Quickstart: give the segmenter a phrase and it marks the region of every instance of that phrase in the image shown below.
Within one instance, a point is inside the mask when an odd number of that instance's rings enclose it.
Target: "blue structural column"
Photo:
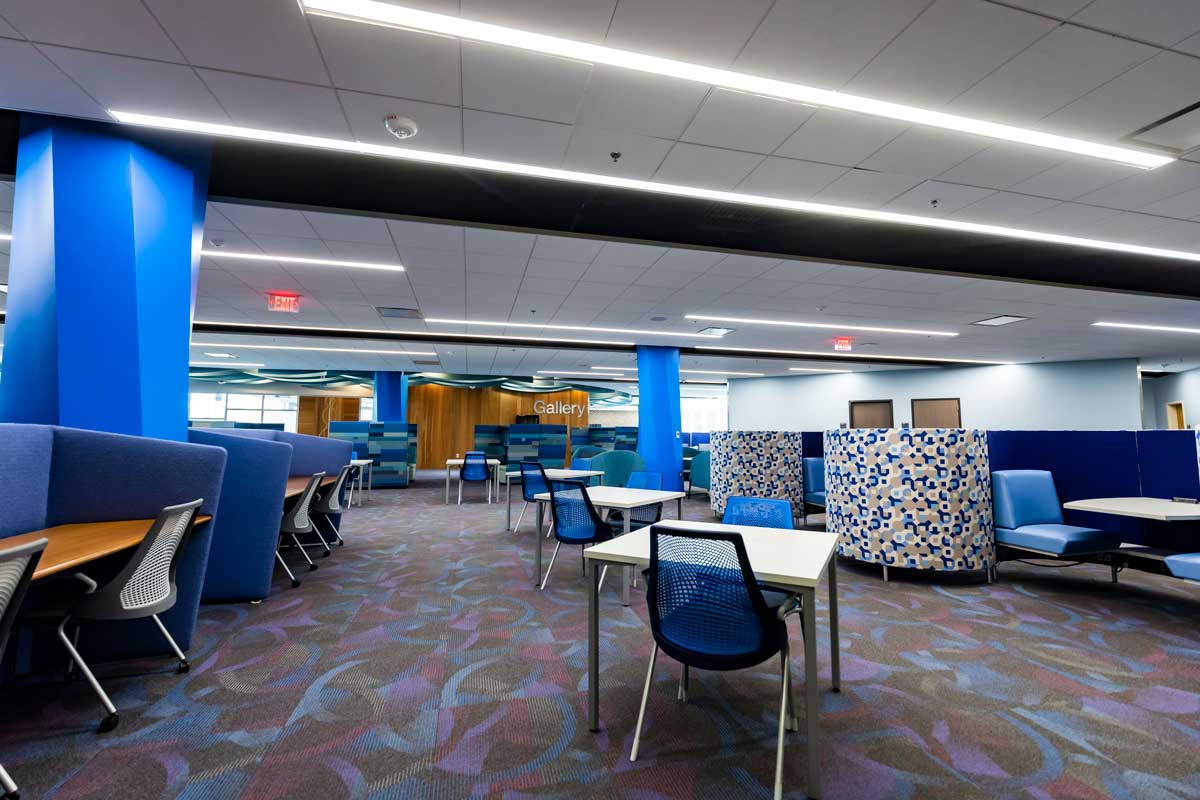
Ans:
[[[126,131],[103,124],[26,115],[22,117],[18,150],[3,370],[0,380],[0,421],[45,423],[178,440],[186,439],[189,345],[207,188],[208,145],[177,146],[155,138],[131,138]]]
[[[408,386],[408,374],[401,372],[376,372],[374,383],[374,420],[381,422],[407,422]]]
[[[679,383],[679,352],[678,348],[655,346],[637,346],[637,361],[639,397],[639,428],[638,451],[646,463],[646,471],[661,473],[664,490],[682,491],[682,473],[681,415]]]

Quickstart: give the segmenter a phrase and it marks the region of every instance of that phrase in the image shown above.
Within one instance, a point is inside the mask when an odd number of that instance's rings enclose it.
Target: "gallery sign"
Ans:
[[[573,404],[563,401],[556,401],[548,402],[541,400],[536,400],[533,406],[534,413],[539,414],[555,414],[578,417],[582,417],[586,409],[585,404]]]

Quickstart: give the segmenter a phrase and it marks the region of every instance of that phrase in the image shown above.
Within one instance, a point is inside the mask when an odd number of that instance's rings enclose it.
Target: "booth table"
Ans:
[[[1092,512],[1162,521],[1179,521],[1200,520],[1200,504],[1183,502],[1151,497],[1118,497],[1074,500],[1063,504],[1063,508],[1071,510]]]
[[[711,523],[664,521],[653,526],[662,529],[678,529],[739,533],[744,541],[752,570],[760,583],[801,595],[804,630],[812,633],[803,637],[805,672],[805,697],[808,770],[807,795],[817,799],[821,795],[820,748],[821,743],[816,646],[816,589],[825,573],[828,586],[832,684],[834,691],[840,691],[840,664],[835,551],[837,536],[827,532],[781,530]],[[584,556],[589,567],[588,614],[588,654],[589,730],[599,732],[599,579],[602,566],[611,564],[644,569],[650,562],[650,526],[585,549]]]
[[[552,469],[544,469],[545,474],[548,480],[562,480],[589,479],[593,477],[599,477],[603,483],[604,472],[599,470]],[[506,517],[506,529],[512,528],[512,507],[511,488],[514,477],[521,478],[521,471],[508,471],[501,473],[506,485],[506,500],[507,504]]]
[[[364,501],[363,497],[364,483],[364,478],[369,500],[369,494],[372,489],[372,476],[371,472],[374,462],[372,459],[354,459],[349,462],[352,467],[356,467],[358,471],[356,486],[352,484],[352,496],[350,502],[352,505],[353,501],[354,488],[357,488],[358,504],[360,507]]]
[[[464,463],[464,459],[460,458],[446,459],[445,503],[449,504],[451,478],[452,468],[457,467],[461,467]],[[499,489],[498,468],[501,463],[498,459],[490,458],[486,460],[487,467],[491,470],[492,476],[489,480],[493,481],[497,498],[499,493]]]

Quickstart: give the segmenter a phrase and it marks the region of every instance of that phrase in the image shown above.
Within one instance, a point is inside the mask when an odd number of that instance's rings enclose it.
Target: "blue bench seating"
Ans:
[[[996,544],[1058,558],[1095,554],[1119,548],[1120,535],[1097,529],[1064,524],[1061,506],[1052,473],[1042,470],[1004,470],[992,472],[995,532]]]
[[[815,506],[824,509],[826,505],[826,493],[824,461],[824,457],[803,457],[803,492],[804,502],[803,515],[807,525],[807,506]]]
[[[1173,576],[1194,581],[1200,581],[1200,552],[1195,553],[1183,553],[1169,556],[1164,559],[1168,569]]]

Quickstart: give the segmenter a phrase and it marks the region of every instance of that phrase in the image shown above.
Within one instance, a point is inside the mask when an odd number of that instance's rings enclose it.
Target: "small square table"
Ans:
[[[557,480],[589,479],[593,477],[599,477],[603,483],[604,472],[600,470],[584,470],[553,468],[543,470],[549,480]],[[519,484],[522,472],[518,471],[507,471],[500,473],[506,485],[506,498],[507,502],[506,521],[506,529],[512,529],[512,508],[511,487],[516,477]]]
[[[449,504],[452,467],[460,467],[465,463],[463,458],[446,459],[445,503]],[[486,464],[491,472],[490,481],[494,482],[497,498],[499,491],[498,468],[501,463],[498,459],[490,458],[486,460]]]

